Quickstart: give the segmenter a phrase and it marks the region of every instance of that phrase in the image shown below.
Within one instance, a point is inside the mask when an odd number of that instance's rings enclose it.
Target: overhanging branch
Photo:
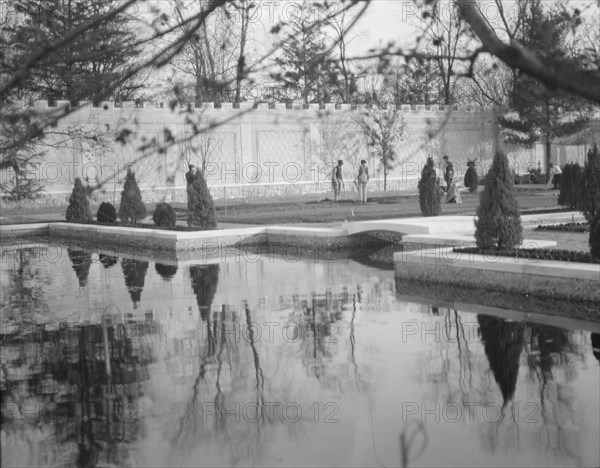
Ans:
[[[580,70],[574,70],[571,65],[542,56],[536,52],[522,46],[512,40],[510,45],[501,41],[480,13],[475,0],[455,0],[463,18],[471,27],[482,43],[485,50],[498,58],[512,68],[516,68],[551,87],[563,89],[572,93],[593,101],[600,103],[600,72],[587,72]]]

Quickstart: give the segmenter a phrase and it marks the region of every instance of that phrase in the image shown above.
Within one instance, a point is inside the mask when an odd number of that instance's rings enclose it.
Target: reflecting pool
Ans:
[[[209,261],[158,262],[146,257],[53,244],[33,243],[2,247],[1,284],[1,466],[486,466],[600,466],[600,383],[598,323],[541,319],[522,321],[509,314],[435,307],[425,299],[412,302],[397,294],[393,272],[359,259],[299,259],[292,256],[230,251],[226,257]]]

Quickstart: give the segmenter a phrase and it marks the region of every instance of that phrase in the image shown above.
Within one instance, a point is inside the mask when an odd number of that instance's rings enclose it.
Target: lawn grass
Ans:
[[[215,202],[218,222],[265,225],[265,224],[320,223],[337,223],[345,221],[384,219],[421,216],[417,194],[402,192],[380,192],[369,195],[369,204],[359,204],[353,191],[342,195],[342,200],[336,203],[329,198],[332,194],[313,194],[304,196],[268,198],[252,200],[219,200]],[[65,206],[34,206],[18,209],[14,207],[2,208],[0,224],[36,222],[64,221]],[[517,198],[522,211],[535,210],[559,209],[556,200],[556,192],[545,190],[539,186],[516,186]],[[464,192],[462,204],[443,204],[441,215],[474,215],[479,204],[480,190],[474,193]],[[187,219],[185,203],[171,203],[178,215],[178,220],[183,221]],[[150,203],[146,205],[150,215],[153,211],[156,204]],[[92,204],[92,212],[95,216],[99,204]]]

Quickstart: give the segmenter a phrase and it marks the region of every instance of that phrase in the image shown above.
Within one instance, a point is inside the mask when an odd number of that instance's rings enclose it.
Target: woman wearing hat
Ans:
[[[370,177],[368,171],[366,164],[366,160],[361,160],[357,176],[355,182],[358,189],[360,203],[366,203],[367,201],[366,191],[366,187]]]
[[[342,168],[343,162],[342,160],[338,160],[337,164],[334,169],[332,175],[332,186],[334,193],[335,202],[339,201],[339,195],[342,187],[344,187],[344,183],[342,175]]]

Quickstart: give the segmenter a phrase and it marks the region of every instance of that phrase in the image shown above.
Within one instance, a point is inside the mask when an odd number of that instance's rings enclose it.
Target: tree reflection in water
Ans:
[[[503,319],[486,315],[478,315],[479,331],[484,348],[489,364],[503,397],[503,408],[513,398],[518,377],[520,356],[524,346],[524,324],[517,322],[509,322]]]
[[[73,249],[68,247],[67,250],[68,256],[72,264],[72,267],[75,272],[78,279],[80,288],[84,288],[86,286],[90,268],[92,264],[92,254],[88,252],[81,250],[77,249]]]
[[[600,334],[595,333],[591,333],[591,343],[594,357],[599,361],[600,361]]]
[[[149,265],[147,261],[142,261],[131,258],[123,258],[121,261],[122,270],[125,278],[125,283],[129,291],[129,293],[133,303],[134,309],[137,309],[145,283],[145,278]]]
[[[300,299],[299,295],[293,296],[293,311],[290,316],[289,329],[292,335],[288,337],[293,341],[299,340],[304,350],[302,359],[308,372],[319,380],[327,371],[327,365],[323,360],[329,360],[333,355],[333,348],[340,337],[335,336],[337,329],[335,324],[341,316],[343,306],[349,302],[347,293],[343,295],[334,296],[331,290],[323,294],[313,293],[311,299]]]
[[[306,375],[319,381],[320,387],[333,388],[336,392],[342,387],[340,377],[335,373],[328,374],[328,369],[335,354],[335,341],[344,339],[332,325],[341,319],[344,307],[356,306],[355,295],[348,294],[347,289],[335,295],[330,289],[323,294],[312,294],[303,300],[300,295],[294,295],[282,309],[279,303],[283,318],[289,309],[289,315],[272,336],[262,324],[269,319],[260,314],[278,312],[271,309],[253,308],[244,300],[239,309],[229,303],[216,306],[213,302],[218,281],[219,269],[218,265],[199,265],[190,267],[191,284],[198,306],[203,330],[195,332],[200,357],[196,374],[191,381],[187,397],[171,439],[171,450],[167,458],[167,464],[178,465],[199,456],[225,456],[225,463],[232,465],[257,463],[264,455],[269,442],[276,434],[265,429],[279,427],[288,432],[292,440],[305,430],[304,424],[287,424],[281,417],[281,407],[288,402],[298,402],[311,398],[303,393],[303,385],[313,387],[313,383],[305,380],[298,382],[294,362],[299,354]],[[354,379],[360,386],[360,374],[352,351],[355,372]],[[271,376],[264,367],[265,358],[270,365]],[[312,401],[301,408],[307,413]],[[269,406],[278,401],[280,408]],[[278,356],[274,361],[270,356],[274,353]]]
[[[584,434],[580,421],[585,419],[580,409],[573,404],[575,394],[571,384],[575,379],[576,360],[583,361],[584,357],[580,347],[585,341],[582,331],[569,331],[555,327],[524,322],[517,322],[493,316],[478,314],[475,325],[487,362],[482,362],[472,350],[477,343],[470,339],[469,323],[464,323],[459,312],[435,307],[430,316],[433,323],[441,322],[438,359],[430,355],[425,366],[436,391],[442,393],[432,398],[442,404],[450,403],[462,405],[463,416],[474,414],[482,429],[481,434],[484,449],[491,454],[496,453],[498,449],[519,451],[520,445],[537,447],[541,453],[551,453],[555,460],[564,460],[568,464],[580,464],[582,451],[577,449]],[[499,405],[494,396],[497,390],[489,386],[488,369],[503,400]],[[482,412],[473,411],[465,403],[475,404],[477,409],[490,408],[487,420]],[[532,384],[538,389],[537,397],[526,392]],[[427,330],[433,329],[433,324],[429,322]]]
[[[104,334],[101,325],[75,325],[61,323],[50,331],[45,325],[38,325],[36,333],[23,334],[17,331],[3,340],[2,355],[5,385],[1,392],[2,426],[7,434],[12,434],[29,450],[19,450],[17,444],[12,452],[3,449],[3,465],[41,466],[50,463],[59,466],[93,467],[98,466],[120,466],[132,462],[129,447],[143,435],[139,401],[143,394],[142,383],[149,378],[148,365],[154,361],[151,342],[158,329],[150,316],[145,322],[109,324]],[[106,374],[106,348],[110,361],[111,374]]]
[[[100,263],[104,266],[105,269],[108,269],[118,263],[118,257],[113,256],[105,254],[99,254],[99,259]]]
[[[179,268],[175,265],[168,265],[156,262],[155,265],[155,270],[161,277],[165,281],[171,281],[177,272]]]
[[[579,426],[579,416],[573,402],[573,392],[570,387],[575,378],[574,359],[583,361],[585,357],[575,344],[573,333],[560,328],[537,324],[529,324],[529,334],[525,347],[527,366],[529,370],[529,377],[532,382],[537,382],[539,393],[539,410],[536,415],[541,424],[536,443],[544,450],[553,452],[557,457],[566,455],[570,458],[577,460],[578,464],[582,465],[581,452],[578,448],[578,432],[567,429]]]

